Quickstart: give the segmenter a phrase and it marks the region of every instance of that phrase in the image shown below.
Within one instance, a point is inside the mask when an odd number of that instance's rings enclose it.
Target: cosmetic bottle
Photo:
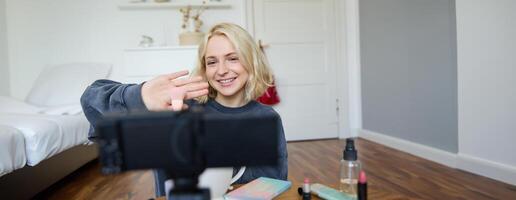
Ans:
[[[340,163],[340,173],[339,190],[344,193],[348,194],[350,196],[357,197],[357,188],[358,178],[360,170],[360,164],[357,158],[357,152],[355,148],[354,141],[351,137],[346,139],[346,144],[345,148],[343,152],[343,157]]]

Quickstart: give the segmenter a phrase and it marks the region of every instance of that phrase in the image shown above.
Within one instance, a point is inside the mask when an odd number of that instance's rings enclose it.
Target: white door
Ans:
[[[282,118],[287,140],[300,140],[338,137],[336,74],[336,48],[334,0],[253,0],[254,37],[265,45],[265,51],[275,75],[276,83],[281,102],[273,108],[278,111]]]

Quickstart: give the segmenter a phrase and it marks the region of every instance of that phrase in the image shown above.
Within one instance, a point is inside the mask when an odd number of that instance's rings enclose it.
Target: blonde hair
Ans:
[[[244,100],[248,102],[256,99],[264,93],[268,87],[272,85],[273,80],[271,71],[266,57],[250,35],[249,33],[239,26],[231,23],[221,23],[212,27],[200,43],[198,50],[198,56],[197,65],[193,71],[192,76],[201,76],[205,80],[207,80],[206,71],[206,65],[205,56],[208,42],[210,38],[217,35],[224,36],[233,44],[241,64],[245,68],[249,75],[248,79],[244,87]],[[216,98],[217,92],[210,84],[208,95],[202,96],[197,98],[197,101],[201,103],[206,103],[209,98]]]

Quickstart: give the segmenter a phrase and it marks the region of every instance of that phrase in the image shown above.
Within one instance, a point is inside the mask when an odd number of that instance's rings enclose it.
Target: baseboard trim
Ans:
[[[449,167],[456,168],[456,164],[457,156],[456,154],[445,151],[424,145],[401,139],[367,130],[362,129],[359,132],[358,136],[381,144],[389,147],[397,149],[416,156],[420,157],[445,165]]]
[[[461,153],[455,154],[435,148],[405,140],[367,130],[361,129],[358,134],[358,136],[404,152],[429,160],[451,167],[467,171],[476,174],[490,178],[513,185],[516,185],[516,167],[503,164]]]
[[[500,181],[513,185],[516,185],[516,167],[492,161],[461,153],[459,152],[457,159],[457,168],[476,174],[484,176]]]

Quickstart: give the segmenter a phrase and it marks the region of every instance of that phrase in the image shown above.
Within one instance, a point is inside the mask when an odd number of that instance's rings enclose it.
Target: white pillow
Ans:
[[[31,104],[42,106],[54,106],[74,104],[78,104],[80,100],[80,97],[86,88],[95,80],[100,79],[107,78],[111,70],[111,64],[97,63],[70,63],[68,64],[59,65],[52,67],[48,67],[44,69],[35,82],[25,101]]]

